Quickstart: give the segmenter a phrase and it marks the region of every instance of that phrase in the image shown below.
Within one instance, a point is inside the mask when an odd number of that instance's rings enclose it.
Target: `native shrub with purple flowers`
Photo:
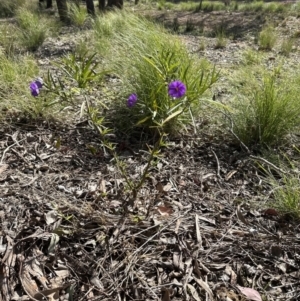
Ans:
[[[130,119],[134,124],[148,128],[156,128],[161,132],[169,133],[184,127],[194,119],[193,115],[194,111],[200,107],[203,94],[218,80],[219,75],[212,66],[198,62],[193,59],[179,47],[174,49],[170,48],[169,50],[155,52],[154,56],[146,56],[134,62],[134,73],[129,84],[132,88],[131,94],[128,94],[127,105],[132,115]]]

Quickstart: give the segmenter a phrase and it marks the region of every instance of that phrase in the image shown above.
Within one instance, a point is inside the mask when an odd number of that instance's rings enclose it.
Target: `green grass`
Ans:
[[[246,67],[243,72],[234,75],[240,79],[236,83],[235,98],[231,104],[233,112],[229,113],[234,126],[233,129],[235,133],[243,143],[251,147],[256,146],[263,147],[267,145],[274,145],[283,143],[286,135],[295,132],[300,124],[300,104],[298,100],[299,86],[299,76],[287,73],[280,73],[279,69],[275,72],[268,72],[260,70],[261,66],[254,66],[254,68]]]
[[[272,50],[277,40],[277,34],[273,26],[268,26],[262,30],[259,34],[258,42],[259,44],[259,48],[262,50]]]
[[[262,61],[262,57],[259,52],[256,51],[251,49],[246,49],[242,54],[242,64],[248,66],[246,65],[251,65],[260,64]]]
[[[199,2],[195,1],[186,1],[177,3],[171,2],[164,0],[160,0],[155,3],[157,9],[160,10],[186,11],[193,12],[206,11],[204,12],[219,11],[237,11],[252,12],[275,13],[293,13],[297,11],[298,6],[287,3],[271,2],[267,3],[263,1],[251,1],[247,3],[240,3],[236,1],[231,1],[230,5],[226,6],[223,1],[203,1],[201,7]]]
[[[34,51],[38,49],[43,43],[46,38],[53,32],[57,32],[59,24],[54,19],[50,19],[43,16],[37,13],[24,8],[20,8],[16,14],[16,18],[19,29],[19,40],[21,45],[30,51]]]
[[[292,51],[293,49],[294,44],[295,42],[293,38],[286,38],[288,39],[284,39],[281,44],[281,48],[280,50],[281,54],[288,57]]]
[[[300,219],[300,181],[299,176],[290,174],[292,175],[284,175],[281,181],[277,181],[272,177],[271,184],[273,188],[273,200],[268,205],[278,211],[278,213],[285,215],[290,218],[298,220]]]
[[[34,59],[30,56],[24,56],[16,58],[7,57],[3,54],[0,54],[0,105],[2,109],[24,112],[24,110],[28,112],[34,110],[34,99],[31,97],[29,89],[29,84],[31,80],[38,76],[38,69]]]
[[[0,17],[13,17],[19,7],[25,4],[25,0],[1,0],[0,3]]]
[[[200,51],[204,51],[206,48],[206,44],[204,39],[202,37],[199,41],[199,49]]]
[[[71,23],[72,24],[78,27],[83,27],[88,17],[88,15],[85,7],[81,6],[78,7],[76,4],[72,3],[69,6],[69,15]]]
[[[222,29],[218,30],[217,29],[216,36],[216,40],[215,49],[221,49],[225,48],[227,44],[227,40],[225,31]]]
[[[0,46],[6,56],[12,57],[19,52],[18,29],[15,25],[11,24],[4,23],[0,28]]]

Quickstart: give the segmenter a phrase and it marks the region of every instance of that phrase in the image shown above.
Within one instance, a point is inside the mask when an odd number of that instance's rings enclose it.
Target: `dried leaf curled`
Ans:
[[[245,295],[249,300],[256,301],[262,301],[262,299],[259,293],[255,290],[251,288],[247,288],[243,287],[237,285],[237,287],[243,295]]]

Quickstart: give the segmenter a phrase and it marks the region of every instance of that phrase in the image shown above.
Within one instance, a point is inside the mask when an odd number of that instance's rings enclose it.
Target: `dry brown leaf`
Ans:
[[[48,214],[45,214],[45,220],[47,225],[49,225],[53,223],[57,220],[57,214],[56,210],[52,210],[46,213]]]
[[[207,218],[202,216],[198,216],[198,219],[205,221],[211,224],[215,225],[215,220],[213,219]]]
[[[208,284],[201,279],[194,276],[193,277],[197,284],[201,287],[206,291],[208,295],[211,300],[215,300],[214,299],[213,293]]]
[[[277,216],[279,215],[277,211],[275,209],[271,208],[267,209],[263,212],[264,215],[269,216]]]
[[[202,301],[198,294],[197,290],[195,289],[193,285],[189,284],[187,284],[188,289],[190,292],[193,298],[197,301]]]
[[[173,187],[171,183],[166,184],[163,188],[163,191],[166,192],[167,192]]]
[[[196,213],[195,218],[196,235],[198,244],[200,250],[202,247],[202,239],[199,226],[199,217]]]
[[[177,234],[178,234],[178,232],[180,225],[182,221],[182,220],[180,217],[176,222],[176,224],[174,232]]]
[[[170,294],[169,289],[163,287],[161,290],[162,292],[162,301],[171,301],[170,296]]]
[[[106,181],[103,179],[102,179],[99,186],[99,191],[103,193],[106,193]]]
[[[1,164],[0,167],[0,174],[4,172],[8,167],[10,165],[6,164]]]
[[[245,295],[249,300],[254,301],[262,301],[262,299],[259,293],[255,290],[251,288],[242,287],[237,285],[237,287],[243,295]]]
[[[165,192],[164,189],[164,188],[161,182],[158,182],[156,185],[156,189],[157,189],[159,193],[163,194],[167,194],[166,190]]]
[[[237,174],[237,170],[233,170],[229,172],[228,172],[226,176],[225,175],[225,180],[228,181],[236,172]]]
[[[168,216],[172,214],[173,213],[173,209],[171,207],[159,206],[158,205],[157,210],[162,216]]]

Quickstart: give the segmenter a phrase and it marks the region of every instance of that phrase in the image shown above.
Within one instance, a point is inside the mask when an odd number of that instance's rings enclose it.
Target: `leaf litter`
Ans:
[[[184,137],[162,152],[163,157],[157,173],[155,165],[150,171],[149,178],[134,206],[125,214],[125,205],[128,199],[124,178],[112,161],[104,156],[93,154],[86,146],[92,143],[97,147],[97,136],[87,128],[79,128],[71,125],[66,129],[54,124],[16,125],[1,128],[0,135],[2,160],[0,168],[0,300],[150,300],[210,300],[229,301],[299,299],[299,249],[300,243],[299,226],[286,220],[271,208],[259,210],[261,185],[251,159],[242,154],[234,160],[228,160],[233,151],[232,146],[217,141]],[[133,154],[123,158],[128,161],[128,175],[135,177],[145,164],[147,158],[144,152],[137,156],[138,150]],[[52,138],[54,131],[60,138],[60,148],[56,148]],[[212,154],[211,148],[218,158],[220,169],[218,174],[215,158]],[[250,206],[251,202],[256,202],[257,210]],[[236,171],[228,176],[230,170]]]

